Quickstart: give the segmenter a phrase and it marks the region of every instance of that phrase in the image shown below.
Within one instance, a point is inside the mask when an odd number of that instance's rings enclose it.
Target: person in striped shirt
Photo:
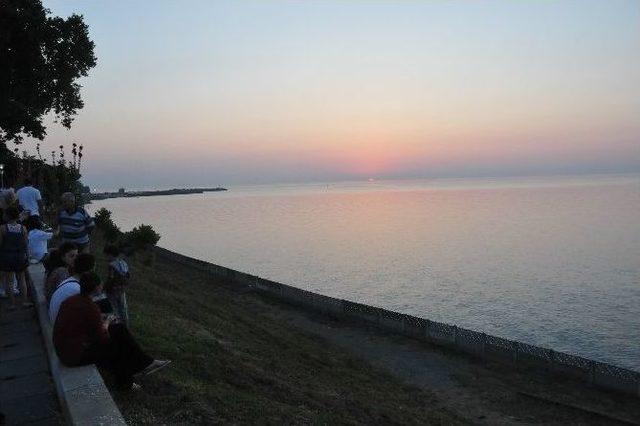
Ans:
[[[93,218],[88,214],[84,208],[77,206],[75,197],[73,193],[68,192],[63,194],[61,199],[63,207],[58,214],[57,221],[58,231],[61,238],[62,242],[71,242],[77,244],[79,253],[88,253],[90,248],[90,240],[89,236],[95,225]]]

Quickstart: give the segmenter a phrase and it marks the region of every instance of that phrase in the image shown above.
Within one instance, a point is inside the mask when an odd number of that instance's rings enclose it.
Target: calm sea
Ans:
[[[378,306],[624,366],[640,371],[640,175],[464,180],[455,179],[324,184],[230,187],[227,193],[106,200],[94,203],[90,208],[108,207],[123,230],[140,223],[152,224],[162,236],[160,245],[190,256],[327,295]]]

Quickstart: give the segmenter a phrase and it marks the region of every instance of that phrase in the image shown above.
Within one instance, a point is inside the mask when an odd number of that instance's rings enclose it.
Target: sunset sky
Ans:
[[[77,141],[86,146],[85,181],[95,188],[191,186],[246,183],[329,181],[352,179],[593,173],[640,171],[640,1],[625,1],[511,1],[326,1],[96,1],[44,0],[54,15],[83,14],[96,44],[98,65],[82,83],[85,104],[71,131],[52,126],[43,145],[52,147]]]

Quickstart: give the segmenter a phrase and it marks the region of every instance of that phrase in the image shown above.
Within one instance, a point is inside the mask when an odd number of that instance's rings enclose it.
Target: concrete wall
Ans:
[[[362,321],[390,332],[401,334],[413,338],[454,348],[462,352],[511,365],[544,370],[556,374],[581,380],[607,389],[640,397],[640,372],[630,370],[549,349],[497,337],[451,325],[366,305],[321,295],[195,259],[158,247],[156,253],[158,262],[166,259],[205,272],[234,284],[250,287],[260,293],[297,306],[334,317]]]

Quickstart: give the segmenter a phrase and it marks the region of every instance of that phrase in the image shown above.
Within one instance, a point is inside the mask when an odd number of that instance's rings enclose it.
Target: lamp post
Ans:
[[[0,164],[0,188],[4,189],[4,164]]]

